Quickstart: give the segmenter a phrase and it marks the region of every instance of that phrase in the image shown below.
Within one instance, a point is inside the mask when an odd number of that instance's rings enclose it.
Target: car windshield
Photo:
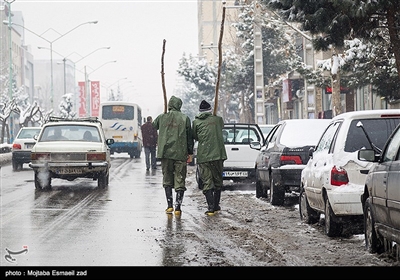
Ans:
[[[227,144],[227,143],[232,144],[248,144],[253,141],[261,141],[258,136],[256,132],[253,128],[243,127],[238,127],[234,128],[224,128],[223,131],[224,143]]]
[[[351,122],[350,128],[347,136],[344,150],[347,152],[354,152],[359,150],[362,148],[372,148],[372,147],[361,127],[357,127],[357,123],[361,122],[364,128],[373,144],[382,149],[386,141],[390,135],[396,127],[400,122],[400,118],[380,118],[378,119],[358,119]]]
[[[37,129],[21,129],[20,134],[19,132],[18,138],[23,139],[29,139],[34,137],[32,136],[39,134],[41,129],[39,128]]]
[[[99,132],[97,128],[93,126],[77,125],[56,125],[52,126],[48,126],[43,128],[43,132],[38,142],[53,141],[77,141],[96,142],[100,142],[101,140]]]
[[[313,145],[317,144],[324,131],[328,125],[328,123],[324,121],[316,121],[310,122],[307,121],[303,122],[287,122],[285,126],[280,139],[280,143],[286,146],[291,147],[297,147]]]

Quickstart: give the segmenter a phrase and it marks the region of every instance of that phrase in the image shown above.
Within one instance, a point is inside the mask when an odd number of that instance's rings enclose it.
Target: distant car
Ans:
[[[377,163],[370,169],[366,178],[364,191],[361,197],[361,201],[363,206],[365,245],[369,252],[376,253],[392,250],[394,241],[399,247],[400,243],[400,149],[400,126],[398,126],[388,140],[383,150],[382,154],[378,154],[374,149],[363,149],[358,151],[358,160],[367,161]]]
[[[299,192],[300,186],[301,171],[306,165],[309,158],[309,149],[315,146],[329,123],[330,120],[324,119],[291,119],[278,122],[271,131],[265,141],[265,146],[258,142],[252,142],[251,148],[259,150],[255,163],[256,173],[256,197],[268,197],[268,189],[270,193],[269,197],[271,205],[283,205],[286,193]]]
[[[324,229],[327,236],[332,237],[341,235],[343,227],[347,225],[347,229],[362,227],[363,211],[360,197],[364,190],[366,176],[373,163],[359,160],[357,154],[360,149],[374,149],[378,154],[393,131],[400,122],[400,110],[394,109],[385,110],[366,110],[343,113],[333,118],[321,138],[314,151],[310,151],[310,160],[302,172],[301,181],[301,191],[299,203],[300,219],[309,224],[319,222],[320,214],[324,214],[325,224]]]
[[[269,133],[275,125],[276,124],[259,124],[259,126],[264,136],[265,139]]]
[[[87,118],[67,120],[58,118],[51,118],[48,122],[44,124],[36,143],[31,152],[31,161],[30,166],[34,171],[34,180],[36,189],[46,189],[51,187],[51,178],[57,178],[72,181],[78,178],[90,178],[97,181],[100,189],[108,186],[109,178],[109,172],[111,165],[109,145],[113,143],[114,139],[106,139],[103,131],[101,122],[96,118]]]
[[[35,135],[38,136],[41,130],[41,127],[22,127],[16,136],[14,141],[12,145],[12,165],[13,171],[15,171],[22,168],[24,163],[29,163],[31,160],[31,151],[36,142],[34,138]]]

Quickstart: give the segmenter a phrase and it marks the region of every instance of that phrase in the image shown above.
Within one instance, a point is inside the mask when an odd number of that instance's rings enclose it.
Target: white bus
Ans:
[[[122,101],[107,101],[100,104],[99,118],[102,124],[106,139],[110,138],[114,139],[114,144],[110,145],[111,154],[118,153],[128,153],[131,158],[140,158],[143,144],[141,129],[142,122],[143,120],[140,106],[134,103]]]

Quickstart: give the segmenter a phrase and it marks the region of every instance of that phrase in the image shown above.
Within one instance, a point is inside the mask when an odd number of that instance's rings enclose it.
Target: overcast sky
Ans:
[[[119,84],[124,93],[124,100],[138,103],[143,108],[143,114],[156,116],[163,111],[163,95],[161,79],[161,60],[163,40],[166,40],[164,67],[167,94],[168,98],[172,95],[176,82],[178,64],[184,53],[188,54],[197,55],[197,0],[160,0],[156,1],[148,0],[115,1],[92,0],[81,1],[65,0],[15,0],[10,8],[14,11],[22,11],[26,28],[45,38],[49,41],[53,41],[53,60],[62,59],[58,53],[68,57],[71,61],[78,61],[82,56],[91,55],[76,64],[77,74],[77,80],[84,81],[83,71],[86,65],[91,80],[100,81],[102,95],[105,95],[107,86],[114,84],[113,89]],[[30,46],[35,59],[50,59],[49,51],[38,49],[38,46],[49,48],[51,44],[30,32],[25,32],[26,39],[25,43]],[[62,35],[79,25],[89,21],[98,21],[98,24],[84,24],[57,40]],[[98,50],[91,54],[94,50],[108,46],[112,48]],[[116,59],[117,63],[106,63]],[[102,96],[102,101],[108,97]]]

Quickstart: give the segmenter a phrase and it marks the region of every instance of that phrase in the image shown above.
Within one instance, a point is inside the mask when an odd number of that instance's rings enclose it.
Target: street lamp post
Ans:
[[[9,19],[9,24],[18,26],[30,32],[49,43],[50,47],[50,51],[51,81],[51,100],[50,98],[51,104],[51,109],[54,109],[53,106],[54,93],[53,82],[53,43],[70,33],[79,27],[86,24],[96,24],[99,22],[97,21],[90,21],[82,23],[76,26],[67,32],[61,35],[55,39],[50,41],[42,36],[31,30],[22,25],[17,24],[15,23],[11,23],[11,19]]]
[[[73,54],[69,54],[68,56],[65,56],[52,49],[45,47],[39,47],[38,45],[38,49],[47,49],[57,54],[62,57],[65,57],[63,58],[64,70],[64,94],[66,94],[66,61],[68,57],[69,56]],[[108,49],[112,48],[109,46],[105,46],[107,47],[101,47],[96,49],[84,56],[81,55],[77,53],[81,58],[76,61],[75,62],[71,60],[74,66],[74,69],[76,69],[75,66],[76,64],[97,51],[103,49]],[[75,82],[75,74],[74,76],[74,84]],[[75,73],[75,70],[74,71]]]
[[[128,78],[126,77],[122,78],[118,79],[118,80],[107,87],[107,90],[108,100],[111,100],[110,96],[108,91],[110,91],[108,89],[112,87],[114,85],[118,83],[119,83],[119,81],[126,79]]]
[[[12,63],[13,65],[12,56],[12,45],[11,20],[12,15],[11,8],[11,4],[16,0],[8,0],[10,1],[6,1],[7,5],[8,13],[8,22],[9,34],[9,89],[8,87],[10,103],[12,100],[12,90],[13,72]],[[14,113],[11,113],[9,118],[10,122],[10,141],[13,141],[13,119],[12,114]]]
[[[105,65],[110,63],[114,63],[118,61],[115,60],[113,61],[109,61],[104,63],[89,73],[87,73],[86,66],[84,66],[84,70],[85,84],[84,82],[86,101],[86,116],[89,117],[91,116],[91,101],[89,87],[89,75],[96,71]]]

